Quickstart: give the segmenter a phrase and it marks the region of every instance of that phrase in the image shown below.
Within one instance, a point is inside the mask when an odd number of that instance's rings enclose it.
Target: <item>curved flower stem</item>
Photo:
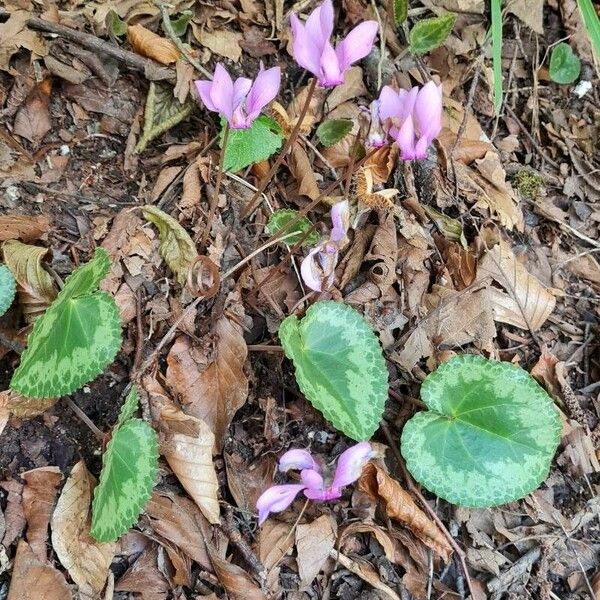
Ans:
[[[284,144],[283,148],[267,174],[262,180],[256,191],[240,213],[240,217],[244,218],[251,214],[256,207],[256,202],[267,186],[271,181],[281,163],[290,149],[297,139],[301,126],[308,111],[317,83],[317,79],[313,78],[308,90],[307,96],[303,107],[294,128]]]
[[[222,147],[220,154],[219,163],[216,182],[214,191],[208,211],[206,225],[200,241],[200,251],[204,246],[210,231],[212,222],[218,205],[218,199],[222,180],[224,159],[230,128],[229,124],[227,121],[225,124]]]

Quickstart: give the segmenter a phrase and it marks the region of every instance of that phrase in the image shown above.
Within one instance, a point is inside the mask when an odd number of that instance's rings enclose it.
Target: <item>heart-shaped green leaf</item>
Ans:
[[[228,136],[224,159],[224,170],[235,172],[245,168],[250,165],[260,162],[268,158],[280,148],[282,141],[281,129],[277,123],[269,117],[262,115],[257,118],[249,129],[230,129]],[[224,129],[220,135],[220,144],[223,144]]]
[[[552,400],[527,372],[512,363],[493,361],[473,355],[460,355],[443,364],[423,381],[421,396],[430,411],[419,412],[405,424],[401,440],[401,449],[409,470],[418,481],[430,491],[455,504],[474,507],[489,507],[509,502],[523,497],[538,487],[547,476],[552,458],[560,440],[561,424]]]
[[[302,242],[303,246],[315,245],[320,239],[319,234],[315,231],[311,222],[307,217],[302,217],[296,223],[285,230],[286,237],[284,243],[288,245],[295,245],[312,229],[306,236]],[[280,209],[273,212],[268,221],[266,228],[267,233],[271,235],[277,235],[293,220],[298,216],[298,212],[292,209]],[[298,235],[290,235],[296,233]]]
[[[16,288],[16,283],[11,271],[4,265],[0,265],[0,317],[8,310],[14,299]]]
[[[441,16],[420,20],[414,25],[409,34],[409,43],[411,52],[415,54],[422,54],[430,51],[442,45],[449,35],[453,27],[456,20],[456,14],[449,12]]]
[[[103,464],[99,482],[94,492],[91,534],[93,538],[100,542],[109,542],[115,540],[129,529],[137,520],[149,498],[157,476],[158,466],[158,438],[156,433],[143,419],[131,418],[116,428],[103,456]]]
[[[137,386],[133,385],[124,402],[122,406],[118,417],[117,426],[121,426],[122,425],[131,419],[137,410],[139,402],[139,395],[138,391]]]
[[[552,80],[560,84],[569,84],[574,82],[579,76],[581,69],[581,62],[579,58],[567,43],[561,42],[553,48],[550,60],[549,69],[550,76]]]
[[[99,375],[114,359],[121,344],[121,324],[118,309],[112,296],[105,292],[98,291],[98,285],[110,270],[110,260],[106,250],[99,248],[91,261],[75,270],[67,279],[63,289],[44,314],[37,319],[28,340],[28,346],[21,356],[21,362],[11,381],[11,388],[20,394],[32,398],[49,398],[72,393]]]
[[[388,375],[379,341],[363,317],[351,307],[332,301],[320,301],[310,307],[301,321],[295,316],[287,317],[280,326],[279,335],[287,357],[293,361],[297,383],[305,396],[325,417],[335,427],[354,440],[368,440],[378,427],[387,397]]]
[[[342,140],[345,136],[349,134],[353,126],[353,121],[350,119],[331,119],[320,124],[316,131],[317,136],[322,144],[327,147],[331,146]]]

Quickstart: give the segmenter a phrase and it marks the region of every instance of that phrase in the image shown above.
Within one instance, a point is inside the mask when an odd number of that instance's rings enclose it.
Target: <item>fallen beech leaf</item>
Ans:
[[[268,482],[272,482],[276,467],[276,462],[272,454],[259,455],[255,460],[247,461],[242,454],[234,450],[231,454],[227,452],[223,454],[227,475],[228,488],[238,507],[245,511],[251,512],[255,510],[257,500],[265,489]]]
[[[181,285],[185,285],[190,270],[198,255],[194,242],[184,228],[171,216],[152,205],[146,205],[142,210],[144,217],[155,225],[159,231],[160,244],[159,252],[171,270],[175,273],[177,280]]]
[[[34,417],[40,415],[50,408],[57,402],[58,398],[29,398],[21,395],[11,390],[0,392],[0,396],[11,414],[15,415],[16,417],[25,419]]]
[[[267,584],[269,589],[275,592],[279,587],[279,581],[280,565],[283,557],[287,555],[294,545],[294,537],[291,531],[292,525],[272,519],[268,519],[261,527],[259,531],[258,546],[258,551],[259,557],[267,572]]]
[[[241,44],[243,37],[241,33],[233,31],[229,29],[222,29],[214,31],[209,31],[204,29],[199,32],[192,21],[192,26],[194,35],[200,44],[206,47],[212,52],[238,63],[242,53]]]
[[[32,30],[27,27],[27,20],[32,16],[30,10],[10,10],[7,21],[0,24],[0,40],[2,40],[0,47],[0,70],[6,71],[10,71],[10,58],[21,48],[25,48],[31,51],[35,55],[42,57],[48,54],[47,45],[41,34]]]
[[[115,548],[113,543],[98,543],[89,535],[91,524],[91,505],[93,489],[96,482],[87,469],[84,462],[80,461],[73,468],[58,501],[52,517],[52,545],[60,561],[78,587],[81,594],[91,596],[99,595],[105,585]]]
[[[218,451],[222,448],[228,427],[235,413],[246,401],[248,393],[248,379],[244,373],[243,368],[247,355],[247,346],[242,334],[242,329],[236,322],[223,315],[216,323],[212,334],[207,337],[200,346],[192,343],[186,335],[177,338],[167,357],[167,384],[182,402],[185,412],[203,420],[210,428],[215,436],[215,446]],[[214,344],[209,343],[216,336]]]
[[[297,561],[299,574],[301,580],[300,587],[308,586],[319,573],[335,544],[337,533],[337,523],[331,514],[324,514],[310,523],[299,525],[296,530]]]
[[[447,563],[452,555],[453,551],[447,539],[434,522],[429,519],[421,509],[419,509],[409,493],[402,489],[399,483],[390,477],[383,469],[373,462],[369,462],[363,469],[358,485],[360,489],[376,500],[382,501],[387,516],[405,525],[427,546],[440,556]]]
[[[218,482],[212,458],[212,450],[214,446],[215,436],[203,420],[184,413],[173,403],[165,404],[161,407],[160,422],[161,431],[164,435],[161,439],[161,452],[184,488],[193,499],[209,522],[213,524],[220,522],[220,513],[218,497]]]
[[[2,545],[7,548],[18,538],[21,536],[26,524],[22,503],[22,496],[23,484],[13,479],[10,479],[1,483],[0,485],[8,494],[6,507],[4,513],[6,528],[2,540]]]
[[[127,27],[127,38],[133,49],[136,53],[166,65],[176,62],[180,56],[180,52],[171,41],[158,35],[139,24]]]
[[[387,559],[395,563],[395,549],[393,541],[383,529],[374,524],[369,523],[355,522],[344,528],[344,529],[340,536],[339,546],[342,547],[345,540],[350,537],[362,533],[368,533],[373,534],[381,546]]]
[[[50,221],[48,217],[43,216],[4,215],[0,217],[0,241],[4,241],[12,239],[19,239],[24,242],[29,242],[34,241],[42,237],[49,230]]]
[[[306,152],[302,146],[297,143],[293,145],[289,161],[289,167],[294,177],[298,183],[298,193],[314,200],[320,195],[320,191],[316,179],[311,163]]]
[[[117,582],[115,586],[115,591],[120,592],[132,592],[141,595],[142,599],[151,599],[166,598],[170,587],[169,583],[160,570],[158,564],[158,548],[155,543],[151,548],[145,550],[128,570],[123,575]]]
[[[27,542],[21,540],[18,545],[14,563],[10,588],[7,600],[72,600],[72,595],[70,589],[63,575],[56,569],[49,564],[39,561]]]
[[[29,324],[34,321],[52,302],[56,298],[58,291],[52,278],[42,265],[42,259],[48,253],[48,248],[24,244],[16,240],[9,240],[3,244],[2,248],[5,262],[13,274],[18,285],[19,302],[22,308],[26,320]]]
[[[532,331],[538,330],[544,323],[553,311],[556,301],[554,296],[546,289],[538,279],[529,273],[526,269],[516,258],[508,244],[501,240],[496,246],[487,252],[479,262],[477,272],[477,281],[485,281],[491,278],[504,288],[505,292],[491,285],[488,291],[495,320]]]
[[[475,279],[476,275],[476,258],[474,253],[461,247],[456,243],[450,241],[441,235],[434,235],[433,237],[438,250],[441,252],[444,263],[454,283],[454,287],[458,290],[463,290],[471,285]]]
[[[48,78],[36,85],[26,98],[24,103],[19,109],[15,117],[13,133],[22,137],[37,145],[52,127],[49,111],[49,103],[52,86],[52,80]]]
[[[222,558],[208,545],[210,557],[216,574],[231,600],[267,600],[267,596],[263,593],[249,574],[238,566]]]
[[[23,511],[28,524],[26,537],[32,551],[41,562],[47,561],[47,550],[48,528],[58,486],[63,478],[59,468],[50,466],[34,469],[22,474],[25,484],[22,495],[23,503]]]

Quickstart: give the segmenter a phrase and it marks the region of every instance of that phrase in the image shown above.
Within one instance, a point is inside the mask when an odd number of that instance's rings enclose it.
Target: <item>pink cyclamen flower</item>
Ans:
[[[298,64],[316,76],[321,87],[333,87],[343,83],[345,73],[352,64],[369,54],[373,46],[374,40],[378,30],[378,25],[376,21],[365,21],[354,28],[334,49],[330,40],[334,26],[334,12],[332,0],[326,0],[313,11],[304,25],[293,12],[291,16],[292,38],[293,36],[292,54]]]
[[[441,130],[442,108],[442,86],[429,81],[424,87],[415,86],[410,91],[404,90],[396,91],[389,86],[383,86],[379,100],[379,112],[381,121],[386,125],[390,136],[394,138],[401,152],[401,158],[405,160],[424,159],[427,155],[427,149],[432,142],[439,134]]]
[[[371,148],[381,148],[387,144],[388,139],[381,122],[380,113],[380,100],[372,100],[370,107],[370,125],[366,145]]]
[[[320,292],[333,284],[340,246],[346,241],[350,221],[349,210],[349,202],[345,200],[334,205],[331,210],[332,228],[329,237],[310,250],[308,254],[302,261],[300,271],[304,282],[311,290]]]
[[[222,64],[218,63],[215,69],[213,80],[195,80],[196,87],[202,101],[208,110],[216,112],[225,117],[232,129],[248,129],[259,115],[262,109],[277,96],[280,87],[281,71],[279,67],[274,67],[266,70],[262,67],[253,83],[251,79],[242,77],[238,78],[234,82]]]
[[[339,456],[333,478],[328,478],[328,484],[324,480],[321,468],[307,450],[290,450],[281,457],[279,463],[279,469],[284,472],[291,469],[300,470],[301,483],[277,485],[271,487],[264,492],[257,501],[257,507],[260,525],[266,520],[270,513],[281,512],[288,508],[293,502],[299,493],[303,491],[306,498],[317,501],[328,501],[340,498],[344,487],[353,483],[360,477],[363,467],[375,455],[368,442],[361,442],[349,448]]]

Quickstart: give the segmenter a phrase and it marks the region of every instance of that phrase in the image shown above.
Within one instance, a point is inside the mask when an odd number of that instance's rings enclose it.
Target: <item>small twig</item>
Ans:
[[[229,123],[226,122],[224,130],[222,146],[219,157],[219,163],[216,182],[213,196],[212,196],[211,201],[206,219],[206,224],[199,244],[201,252],[205,244],[210,232],[212,223],[218,204],[220,190],[222,181],[224,160],[230,128]]]
[[[283,347],[278,345],[258,344],[248,345],[247,346],[248,351],[253,352],[272,352],[281,353],[284,351]]]
[[[212,74],[201,65],[198,61],[191,57],[188,51],[177,35],[175,33],[173,29],[169,14],[164,4],[158,0],[155,0],[155,5],[160,9],[164,30],[167,35],[188,62],[198,71],[211,80],[212,80]]]
[[[505,110],[516,122],[522,131],[543,159],[556,169],[560,168],[559,164],[549,157],[535,140],[528,130],[515,113],[505,102],[504,106]]]
[[[77,31],[68,27],[50,22],[39,18],[32,18],[27,21],[27,25],[34,29],[58,35],[94,52],[100,52],[118,60],[134,70],[142,72],[148,79],[156,81],[164,80],[176,84],[176,74],[174,70],[155,61],[125,50],[111,43],[92,35]]]
[[[250,215],[256,207],[256,202],[262,193],[271,182],[279,166],[285,157],[287,153],[292,147],[296,140],[305,117],[308,111],[317,83],[317,79],[313,78],[309,86],[305,102],[294,128],[284,144],[283,148],[269,170],[266,176],[264,176],[257,190],[242,210],[240,214],[241,219]]]
[[[92,431],[99,441],[103,441],[104,437],[103,433],[91,420],[75,402],[69,398],[65,398],[68,405],[88,428]]]
[[[266,577],[267,573],[265,567],[243,537],[235,523],[233,513],[231,506],[225,506],[225,521],[221,524],[221,528],[233,545],[235,545],[242,555],[247,564],[251,567],[264,588],[266,581]]]
[[[481,70],[481,62],[477,61],[468,94],[467,102],[464,111],[464,115],[458,130],[457,135],[450,152],[450,157],[453,158],[455,150],[464,134],[469,114],[471,112],[475,94],[479,79]]]
[[[442,521],[426,500],[414,482],[407,470],[403,459],[391,434],[388,424],[382,420],[380,426],[385,436],[389,446],[400,468],[409,491],[415,495],[419,500],[422,506],[435,522],[445,536],[458,557],[472,598],[476,598],[472,585],[465,558],[465,554],[456,541],[447,529]]]

